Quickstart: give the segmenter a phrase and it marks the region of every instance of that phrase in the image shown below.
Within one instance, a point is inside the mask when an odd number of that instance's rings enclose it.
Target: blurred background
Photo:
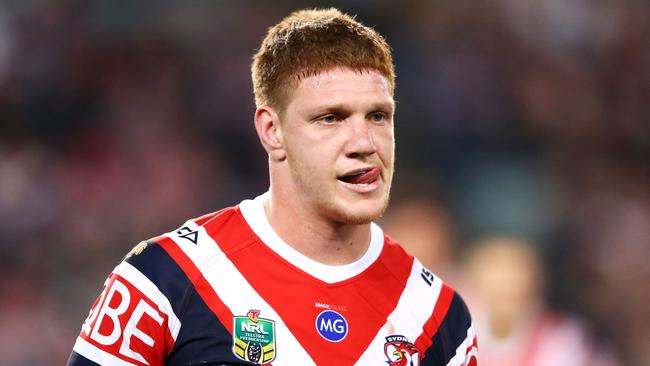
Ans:
[[[267,28],[295,9],[316,6],[337,6],[385,35],[394,50],[397,79],[396,101],[397,168],[391,207],[382,220],[386,232],[405,243],[425,264],[462,292],[473,312],[479,330],[482,365],[650,365],[650,45],[650,3],[645,0],[337,1],[61,1],[5,0],[0,3],[0,277],[0,365],[64,365],[84,318],[108,274],[135,243],[173,229],[186,220],[263,193],[268,187],[266,157],[254,134],[250,61]]]

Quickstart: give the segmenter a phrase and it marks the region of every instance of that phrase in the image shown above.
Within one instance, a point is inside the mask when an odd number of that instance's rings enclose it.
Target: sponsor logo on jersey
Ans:
[[[315,302],[314,306],[317,308],[328,309],[326,310],[343,311],[347,311],[347,307],[344,305],[337,305],[329,304],[321,302]]]
[[[181,238],[183,238],[190,241],[191,242],[196,245],[198,242],[198,231],[192,230],[186,226],[185,226],[177,230],[176,234]]]
[[[82,327],[80,337],[92,344],[96,348],[104,352],[117,355],[131,362],[136,362],[144,364],[152,364],[157,363],[153,354],[152,350],[162,346],[163,341],[159,329],[168,318],[166,314],[162,313],[156,304],[127,280],[116,274],[112,274],[107,281],[106,285],[89,314]]]
[[[233,349],[233,353],[240,359],[257,364],[267,364],[273,361],[276,356],[275,341],[275,324],[273,320],[258,317],[260,310],[250,310],[246,316],[234,316]]]
[[[344,339],[348,332],[348,324],[345,318],[337,312],[332,310],[325,310],[318,315],[316,319],[316,328],[319,334],[325,339],[331,342],[338,342]]]
[[[435,276],[429,271],[425,268],[422,268],[421,275],[422,279],[431,287],[435,279]]]
[[[420,352],[406,337],[399,335],[392,335],[387,337],[384,346],[384,352],[388,360],[387,362],[389,366],[420,366]]]

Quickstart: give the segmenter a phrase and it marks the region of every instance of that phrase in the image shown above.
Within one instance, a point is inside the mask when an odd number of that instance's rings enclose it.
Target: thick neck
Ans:
[[[313,260],[328,265],[344,265],[354,262],[363,256],[368,249],[371,237],[370,224],[364,224],[358,225],[333,222],[315,211],[304,202],[292,197],[276,185],[272,184],[268,197],[264,203],[264,211],[272,228],[287,244],[300,253]]]

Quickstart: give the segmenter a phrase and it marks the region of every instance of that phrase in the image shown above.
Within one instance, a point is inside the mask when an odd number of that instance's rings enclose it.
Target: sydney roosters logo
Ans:
[[[388,360],[387,362],[389,366],[420,366],[420,352],[406,337],[399,335],[392,335],[387,337],[386,338],[386,342],[384,346],[384,351]]]

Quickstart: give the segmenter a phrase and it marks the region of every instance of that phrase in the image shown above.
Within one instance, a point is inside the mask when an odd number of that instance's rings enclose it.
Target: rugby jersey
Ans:
[[[68,362],[69,366],[94,365],[246,365],[254,364],[293,365],[428,365],[477,366],[477,346],[475,333],[467,307],[456,292],[407,253],[375,224],[371,224],[371,243],[363,257],[350,265],[330,266],[314,261],[291,248],[272,229],[263,211],[264,195],[229,208],[188,221],[178,229],[137,245],[111,273],[83,325]]]

